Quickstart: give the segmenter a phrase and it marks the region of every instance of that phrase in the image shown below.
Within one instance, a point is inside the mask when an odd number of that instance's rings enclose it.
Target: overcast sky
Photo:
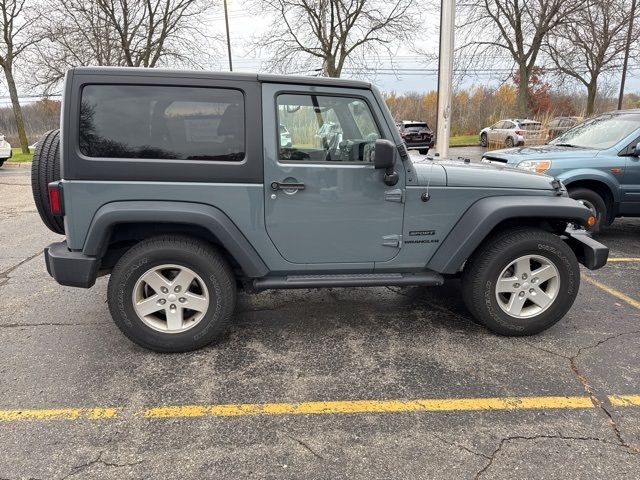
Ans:
[[[394,58],[371,59],[371,71],[360,74],[359,77],[372,82],[382,90],[388,92],[393,90],[399,93],[414,91],[422,92],[437,89],[437,61],[416,53],[416,49],[436,56],[438,45],[438,31],[439,11],[425,13],[424,27],[416,35],[414,48],[398,46]],[[247,13],[246,0],[228,0],[230,12],[230,30],[234,71],[265,72],[268,67],[268,52],[255,51],[251,44],[251,39],[266,32],[270,23],[267,17]],[[457,81],[457,86],[470,87],[474,85],[496,86],[505,81],[504,70],[512,68],[512,63],[506,59],[496,59],[495,69],[501,69],[502,73],[482,72]],[[202,28],[223,37],[225,29],[223,12],[219,9],[218,13],[212,13],[202,20]],[[640,69],[634,68],[629,73],[626,92],[640,92]],[[218,70],[228,70],[226,45],[221,45],[219,60],[212,68]],[[608,79],[613,91],[617,91],[620,77]],[[0,104],[8,104],[6,88],[2,88]],[[576,92],[582,93],[582,88],[576,86]],[[347,72],[342,75],[349,78],[350,74]]]

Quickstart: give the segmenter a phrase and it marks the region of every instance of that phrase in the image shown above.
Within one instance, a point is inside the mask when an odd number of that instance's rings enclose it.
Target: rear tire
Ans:
[[[477,321],[495,333],[507,336],[522,336],[531,335],[544,331],[562,319],[574,303],[580,284],[580,268],[573,251],[556,235],[534,228],[524,228],[500,232],[489,238],[474,254],[465,267],[462,279],[462,293],[465,304]]]
[[[507,137],[505,141],[505,146],[508,148],[513,148],[514,146],[514,142],[513,138],[509,137]]]
[[[592,227],[585,226],[586,230],[592,233],[598,233],[607,222],[607,212],[606,203],[600,195],[594,191],[587,188],[577,188],[573,189],[569,189],[569,196],[574,199],[580,202],[592,211],[592,214],[597,218],[595,223]]]
[[[487,134],[486,133],[482,133],[480,136],[480,146],[486,148],[488,144]]]
[[[60,149],[59,130],[51,130],[43,135],[43,136],[36,146],[32,162],[31,177],[32,191],[37,210],[42,220],[47,227],[55,233],[64,234],[64,227],[63,218],[52,214],[49,207],[48,188],[48,184],[61,179],[60,169]]]
[[[132,341],[146,348],[160,352],[184,352],[201,348],[219,338],[232,316],[236,301],[236,285],[233,273],[225,259],[207,243],[187,236],[168,235],[147,239],[134,246],[118,261],[111,275],[108,290],[108,303],[111,314],[118,328]]]

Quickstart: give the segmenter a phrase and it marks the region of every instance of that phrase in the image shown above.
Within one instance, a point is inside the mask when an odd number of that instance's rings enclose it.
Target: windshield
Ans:
[[[596,149],[606,149],[610,148],[640,128],[640,114],[615,115],[605,114],[589,120],[576,126],[550,142],[551,145],[565,145]]]

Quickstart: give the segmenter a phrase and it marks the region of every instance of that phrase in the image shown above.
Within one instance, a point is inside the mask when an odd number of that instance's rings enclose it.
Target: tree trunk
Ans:
[[[525,119],[528,115],[529,103],[529,74],[525,65],[520,65],[519,70],[518,100],[517,101],[518,115]]]
[[[28,142],[25,130],[24,120],[13,75],[11,65],[8,65],[3,68],[9,92],[18,133],[22,153],[27,154],[29,153]]]
[[[339,78],[341,74],[341,69],[336,64],[336,59],[333,57],[326,57],[324,64],[324,72],[323,72],[325,76],[335,78]]]
[[[588,97],[587,95],[586,117],[590,117],[594,113],[594,109],[597,91],[597,81],[592,79],[592,82],[587,85],[587,89]]]

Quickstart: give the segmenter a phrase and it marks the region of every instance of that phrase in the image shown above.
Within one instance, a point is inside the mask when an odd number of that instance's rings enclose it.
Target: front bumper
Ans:
[[[86,256],[81,252],[70,251],[67,246],[67,241],[51,243],[44,251],[46,266],[48,273],[61,285],[85,288],[89,288],[93,286],[97,277],[99,262],[98,258]]]
[[[582,230],[567,229],[564,234],[565,240],[574,252],[579,262],[589,269],[594,270],[598,269],[604,266],[607,262],[609,251],[608,247],[594,240],[586,231]]]

